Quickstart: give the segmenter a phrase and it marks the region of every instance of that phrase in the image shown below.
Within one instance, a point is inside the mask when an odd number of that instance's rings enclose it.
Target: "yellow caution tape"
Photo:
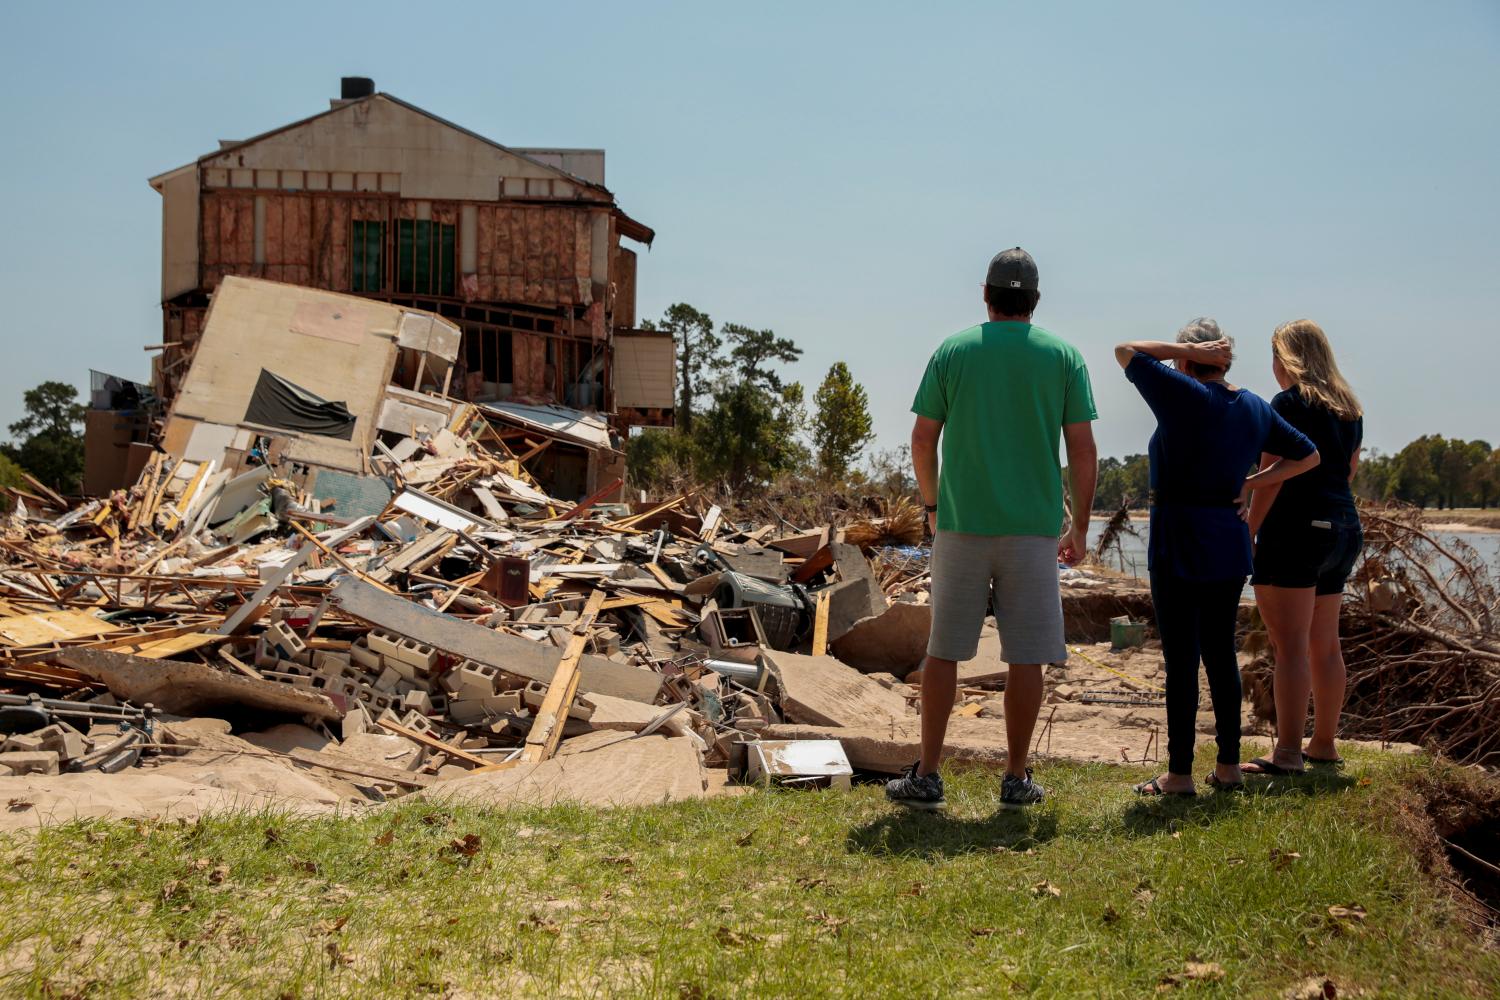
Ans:
[[[1080,647],[1071,647],[1071,652],[1079,656],[1086,661],[1097,667],[1128,681],[1145,687],[1153,691],[1164,692],[1165,689],[1144,679],[1109,666],[1084,653]]]

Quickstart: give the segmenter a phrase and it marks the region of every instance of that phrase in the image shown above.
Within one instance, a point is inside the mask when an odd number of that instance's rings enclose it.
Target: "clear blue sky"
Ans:
[[[686,300],[724,320],[774,328],[807,349],[796,374],[813,389],[831,362],[844,359],[868,389],[882,446],[905,441],[910,397],[929,352],[946,335],[983,318],[978,286],[991,253],[1021,243],[1038,258],[1044,296],[1036,319],[1081,346],[1094,371],[1103,454],[1143,451],[1152,422],[1113,364],[1109,348],[1123,338],[1168,337],[1189,317],[1211,314],[1240,342],[1239,382],[1269,394],[1269,334],[1277,322],[1306,315],[1324,325],[1367,408],[1367,443],[1389,450],[1424,432],[1500,440],[1500,3],[809,3],[805,4],[255,4],[8,4],[0,47],[0,177],[11,194],[0,258],[7,358],[0,374],[0,424],[18,417],[22,390],[50,378],[85,384],[89,367],[145,379],[145,344],[159,341],[159,199],[145,179],[216,147],[325,109],[341,75],[369,75],[384,90],[508,145],[606,147],[609,184],[626,210],[660,234],[639,268],[642,316]]]

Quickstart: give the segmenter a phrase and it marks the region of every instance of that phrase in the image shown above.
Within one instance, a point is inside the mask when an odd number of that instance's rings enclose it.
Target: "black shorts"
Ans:
[[[1358,519],[1345,517],[1331,520],[1301,520],[1266,522],[1257,537],[1252,584],[1291,588],[1315,587],[1317,597],[1341,594],[1363,547],[1363,535]]]

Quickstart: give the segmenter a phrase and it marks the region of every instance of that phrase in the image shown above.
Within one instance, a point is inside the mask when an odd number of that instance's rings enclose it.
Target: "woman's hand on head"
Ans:
[[[1200,364],[1227,369],[1233,360],[1233,349],[1228,340],[1222,340],[1195,343],[1187,345],[1188,360]]]

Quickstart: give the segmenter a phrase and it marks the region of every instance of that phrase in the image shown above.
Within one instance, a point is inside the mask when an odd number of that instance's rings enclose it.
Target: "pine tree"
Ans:
[[[864,448],[874,437],[866,390],[854,380],[846,364],[838,361],[829,370],[814,398],[815,408],[812,435],[820,470],[828,476],[843,478],[858,459]]]

